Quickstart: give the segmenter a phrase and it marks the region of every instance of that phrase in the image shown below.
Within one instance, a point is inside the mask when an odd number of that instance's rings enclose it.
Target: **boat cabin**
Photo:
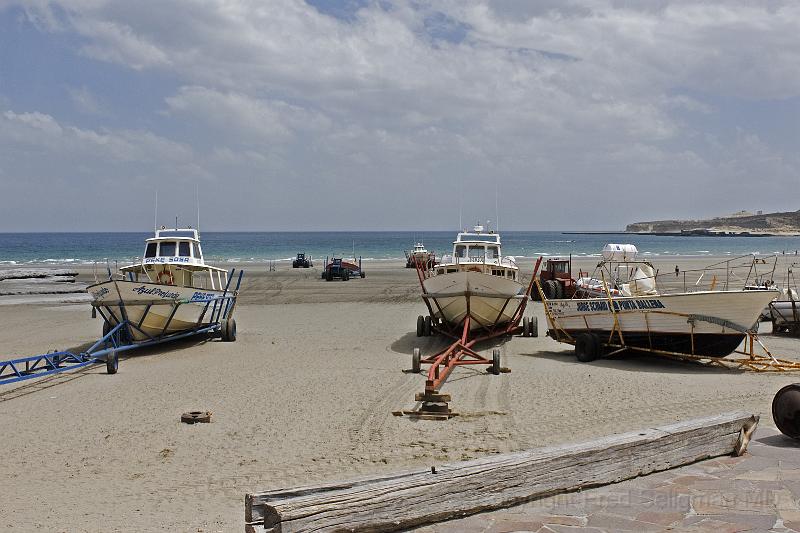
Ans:
[[[227,280],[227,270],[207,265],[204,261],[198,231],[191,228],[166,229],[163,225],[152,238],[147,239],[141,263],[120,269],[125,274],[134,281],[139,281],[142,274],[152,283],[189,287],[206,288],[217,290],[223,288]]]
[[[518,274],[518,268],[513,258],[502,256],[500,235],[492,231],[486,232],[483,226],[478,225],[474,227],[472,232],[459,232],[453,244],[453,252],[451,256],[445,256],[437,269],[437,274],[453,273],[459,271],[476,271],[517,280]]]

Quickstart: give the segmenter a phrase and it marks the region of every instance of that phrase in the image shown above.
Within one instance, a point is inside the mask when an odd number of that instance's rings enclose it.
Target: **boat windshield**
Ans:
[[[148,258],[156,257],[157,249],[157,244],[154,242],[150,242],[152,243],[148,243],[146,248],[145,257]]]
[[[184,241],[185,242],[179,242],[179,256],[184,257],[188,257],[191,255],[190,250],[190,244],[192,243],[188,242]]]
[[[455,256],[461,258],[467,257],[466,256],[466,251],[467,247],[463,245],[457,245],[455,248]]]
[[[176,246],[176,242],[162,242],[160,245],[160,256],[164,257],[168,257],[175,256]]]
[[[498,257],[499,256],[498,252],[498,248],[495,246],[487,246],[486,251],[486,257],[489,259],[494,259]]]

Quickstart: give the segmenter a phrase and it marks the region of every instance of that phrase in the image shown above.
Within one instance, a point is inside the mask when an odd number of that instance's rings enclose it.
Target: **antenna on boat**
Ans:
[[[158,230],[157,218],[158,202],[158,190],[156,190],[155,193],[155,199],[154,220],[154,232]]]
[[[495,179],[495,202],[496,218],[495,223],[496,227],[495,229],[495,233],[499,233],[499,227],[500,223],[498,204],[498,188],[497,179]]]
[[[459,231],[463,231],[462,215],[463,209],[463,184],[460,180],[459,185],[460,185],[459,190]]]
[[[200,219],[200,214],[199,193],[199,184],[196,184],[196,195],[197,217],[197,221],[196,230],[199,237]]]

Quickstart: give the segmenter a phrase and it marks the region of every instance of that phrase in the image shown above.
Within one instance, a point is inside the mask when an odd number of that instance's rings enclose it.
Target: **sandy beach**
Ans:
[[[741,409],[762,415],[762,425],[771,426],[770,403],[779,387],[800,380],[798,375],[738,373],[637,356],[578,364],[571,347],[544,337],[545,319],[541,303],[530,303],[527,315],[538,315],[540,338],[515,337],[479,347],[485,354],[498,345],[510,373],[493,376],[478,368],[459,368],[444,387],[460,416],[448,421],[418,421],[392,416],[392,411],[414,407],[414,393],[423,390],[424,377],[408,372],[414,346],[429,354],[443,343],[438,337],[416,338],[415,317],[426,312],[415,271],[393,262],[366,263],[366,279],[327,283],[320,279],[319,268],[297,271],[282,263],[274,273],[262,265],[248,265],[236,313],[239,335],[235,344],[214,339],[183,341],[122,356],[118,375],[108,375],[100,366],[0,388],[0,422],[5,460],[0,463],[0,529],[11,531],[242,531],[244,498],[247,492],[405,469],[611,434],[709,414]],[[79,295],[10,296],[0,296],[0,359],[81,346],[99,337],[102,325]],[[763,340],[774,353],[800,360],[800,340],[770,336],[767,327]],[[656,266],[670,273],[678,262],[683,272],[715,261],[707,259],[664,259]],[[214,413],[211,424],[182,425],[181,412],[204,409]],[[91,269],[83,268],[77,280],[90,282]],[[591,270],[593,260],[585,260],[574,267]],[[521,267],[530,276],[530,260]]]

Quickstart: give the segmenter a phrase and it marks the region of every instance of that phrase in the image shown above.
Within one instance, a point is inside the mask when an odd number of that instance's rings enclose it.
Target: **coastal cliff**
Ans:
[[[637,233],[712,234],[743,234],[758,235],[762,234],[775,235],[800,235],[800,211],[771,213],[760,213],[754,214],[743,211],[735,214],[704,220],[666,220],[642,222],[636,222],[626,226],[626,232]]]

